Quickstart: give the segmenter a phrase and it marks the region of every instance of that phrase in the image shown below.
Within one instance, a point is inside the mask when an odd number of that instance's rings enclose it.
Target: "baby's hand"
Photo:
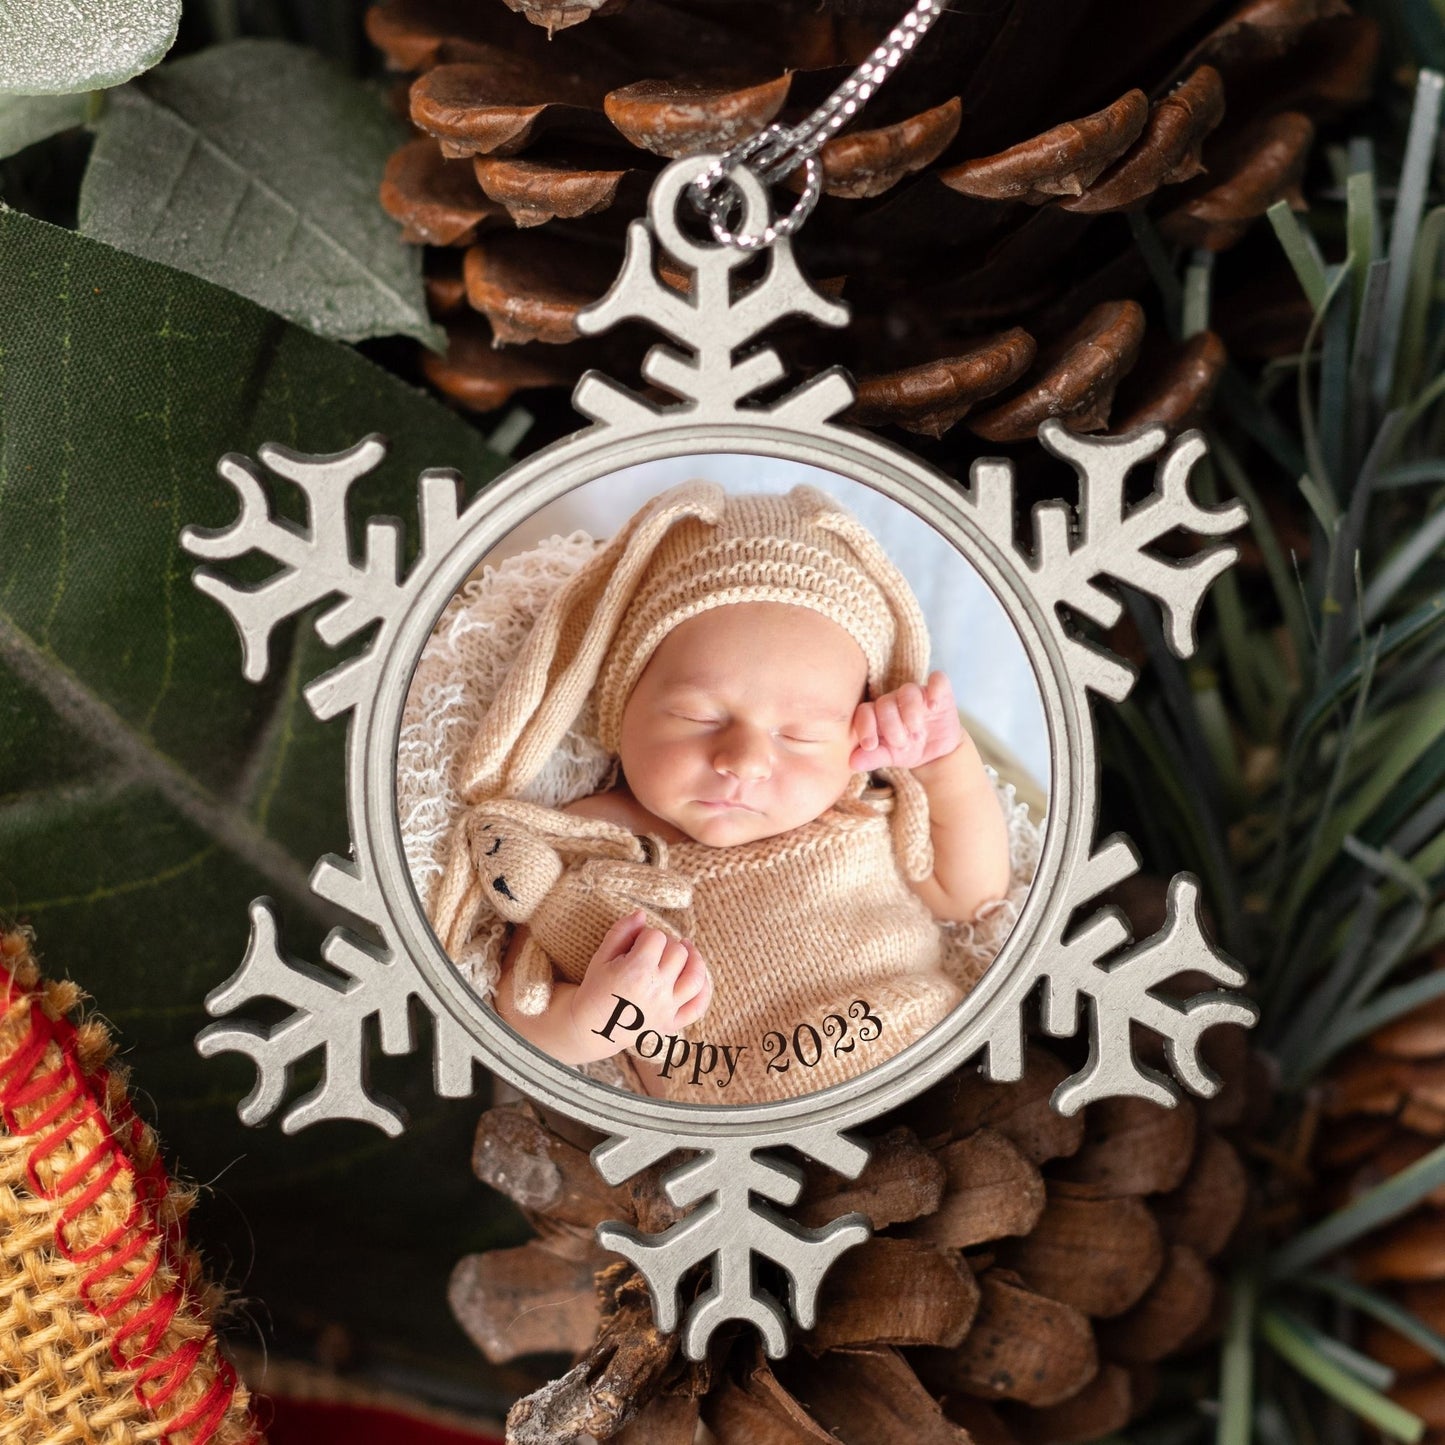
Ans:
[[[710,1003],[713,987],[710,973],[700,953],[690,941],[672,939],[663,931],[647,926],[640,908],[613,925],[595,953],[572,1001],[572,1021],[580,1039],[605,1028],[619,1006],[619,998],[631,1002],[646,1020],[645,1026],[664,1034],[684,1029],[701,1018]],[[627,1047],[631,1040],[620,1036],[644,1027],[629,1015],[616,1026],[618,1047]]]
[[[855,746],[848,765],[857,772],[887,767],[917,767],[953,752],[962,741],[963,731],[949,682],[944,672],[935,670],[929,677],[924,688],[912,682],[871,702],[860,703],[853,718]]]

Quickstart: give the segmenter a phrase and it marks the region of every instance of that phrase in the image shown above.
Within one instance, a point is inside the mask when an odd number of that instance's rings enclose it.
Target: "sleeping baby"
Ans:
[[[1005,814],[941,671],[926,675],[929,637],[913,592],[863,525],[823,493],[801,485],[786,495],[736,495],[693,481],[651,500],[548,601],[463,758],[461,785],[467,803],[432,910],[437,934],[454,957],[481,928],[510,920],[493,1007],[523,1038],[568,1065],[615,1059],[628,1085],[656,1097],[710,1104],[754,1103],[808,1093],[873,1068],[941,1022],[962,996],[941,968],[941,921],[968,921],[1009,889],[1010,859]],[[582,710],[594,709],[597,735],[618,760],[609,787],[554,811],[519,798]]]

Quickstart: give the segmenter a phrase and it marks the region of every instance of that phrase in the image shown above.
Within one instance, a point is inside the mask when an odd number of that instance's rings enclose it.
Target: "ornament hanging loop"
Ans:
[[[842,85],[821,106],[797,126],[789,128],[775,122],[718,157],[694,179],[688,191],[696,208],[707,217],[716,242],[746,251],[760,249],[795,233],[813,209],[822,192],[822,165],[817,154],[839,129],[856,117],[884,80],[896,69],[937,20],[944,8],[944,0],[917,0],[908,13]],[[732,231],[728,224],[738,198],[729,173],[744,164],[766,185],[776,184],[801,165],[807,170],[802,196],[789,212],[756,232]]]
[[[746,251],[762,249],[795,233],[816,205],[822,190],[822,164],[816,155],[804,158],[806,177],[803,193],[791,210],[754,232],[729,230],[728,222],[742,198],[728,172],[746,164],[751,155],[788,132],[775,122],[713,162],[702,179],[710,188],[704,197],[697,188],[703,181],[694,181],[689,189],[694,205],[708,218],[713,237],[719,244]],[[762,179],[767,179],[761,168],[748,167]]]

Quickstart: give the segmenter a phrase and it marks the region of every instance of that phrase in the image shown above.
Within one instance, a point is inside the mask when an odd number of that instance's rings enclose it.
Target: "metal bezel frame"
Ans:
[[[420,966],[459,1024],[476,1039],[487,1065],[518,1088],[601,1130],[665,1127],[691,1136],[705,1117],[726,1133],[776,1145],[780,1131],[816,1122],[841,1131],[896,1106],[985,1047],[995,1014],[1020,1009],[1042,974],[1028,963],[1028,940],[1050,923],[1067,892],[1054,887],[1071,835],[1093,829],[1095,760],[1092,728],[1058,680],[1062,672],[1054,631],[991,541],[956,504],[956,490],[943,475],[867,434],[838,427],[817,439],[755,425],[679,425],[651,435],[584,446],[568,439],[508,471],[467,509],[468,527],[431,573],[396,628],[380,674],[370,736],[357,759],[366,771],[351,781],[366,801],[368,834],[379,844],[377,881],[404,948]],[[1050,812],[1036,882],[998,959],[960,1006],[927,1036],[852,1080],[788,1100],[756,1105],[704,1105],[638,1098],[557,1063],[520,1038],[483,1005],[457,972],[424,919],[402,852],[394,800],[396,745],[411,673],[440,612],[486,553],[542,506],[583,485],[640,462],[709,452],[743,452],[821,467],[884,493],[936,528],[984,578],[1018,631],[1038,681],[1051,736],[1051,797],[1065,805]]]

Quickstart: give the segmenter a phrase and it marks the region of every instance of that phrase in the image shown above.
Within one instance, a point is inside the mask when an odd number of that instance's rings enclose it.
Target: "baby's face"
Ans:
[[[627,785],[644,808],[699,842],[722,847],[780,834],[817,818],[839,798],[850,778],[849,758],[855,746],[853,719],[866,685],[867,663],[861,648],[844,628],[808,608],[770,602],[727,604],[687,620],[667,635],[647,663],[625,706],[619,750]]]

